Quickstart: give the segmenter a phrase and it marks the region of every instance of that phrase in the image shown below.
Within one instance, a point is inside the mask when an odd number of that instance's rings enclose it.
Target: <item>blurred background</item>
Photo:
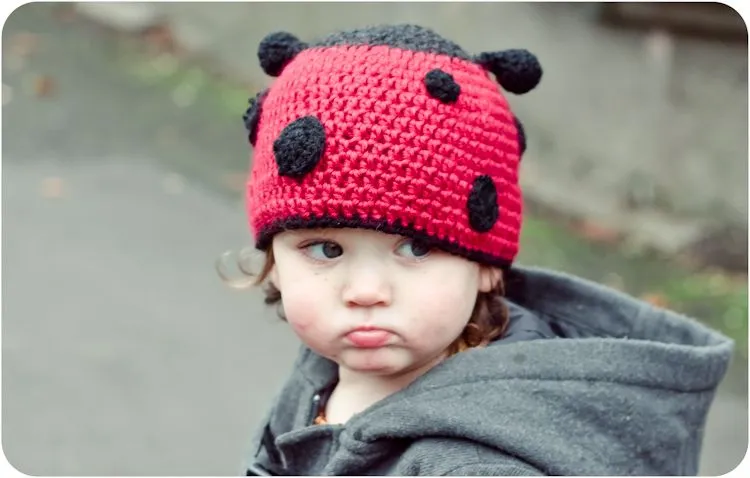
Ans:
[[[295,356],[296,338],[261,302],[258,291],[239,292],[226,289],[214,271],[214,263],[225,250],[238,250],[250,243],[241,197],[249,153],[241,117],[250,98],[269,81],[258,67],[256,52],[259,39],[273,30],[288,30],[305,41],[339,28],[386,22],[416,22],[433,28],[471,52],[524,46],[538,55],[546,73],[539,87],[527,95],[509,98],[529,135],[522,173],[529,214],[524,226],[521,262],[570,271],[699,318],[738,341],[733,365],[717,396],[706,430],[701,474],[720,475],[737,467],[747,451],[747,253],[748,75],[747,28],[737,13],[722,4],[408,3],[167,3],[31,3],[16,9],[4,24],[2,40],[3,277],[2,294],[2,448],[11,465],[31,475],[238,475],[249,439]]]

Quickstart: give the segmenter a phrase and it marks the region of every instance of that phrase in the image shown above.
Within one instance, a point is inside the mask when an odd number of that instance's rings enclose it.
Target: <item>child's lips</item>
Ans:
[[[381,347],[387,344],[393,335],[393,333],[384,329],[370,328],[361,328],[350,332],[345,336],[347,340],[355,346],[361,348],[376,348]]]

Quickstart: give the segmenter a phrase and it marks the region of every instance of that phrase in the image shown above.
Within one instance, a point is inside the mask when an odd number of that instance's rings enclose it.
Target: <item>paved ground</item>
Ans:
[[[41,34],[37,53],[18,72],[4,64],[3,80],[12,90],[12,99],[3,108],[3,451],[13,465],[27,474],[237,475],[248,435],[292,357],[295,341],[251,293],[242,294],[227,290],[216,277],[213,263],[225,249],[243,247],[248,237],[239,200],[208,188],[189,165],[203,163],[210,167],[216,156],[243,154],[241,123],[216,125],[197,107],[181,111],[164,93],[143,89],[123,78],[113,64],[111,45],[88,33],[67,31],[31,8],[5,26],[3,45],[10,36],[28,29]],[[57,93],[43,100],[29,95],[36,73],[54,76]],[[195,132],[201,122],[213,131]]]
[[[257,293],[236,293],[223,288],[213,272],[214,261],[225,249],[242,247],[248,239],[239,195],[221,187],[223,174],[244,152],[240,119],[228,122],[199,101],[188,107],[178,107],[166,91],[147,87],[123,75],[114,41],[90,28],[73,29],[49,16],[49,7],[38,4],[15,14],[3,30],[3,159],[2,446],[8,461],[25,473],[35,475],[237,475],[248,436],[292,360],[295,342],[290,333],[260,303]],[[707,429],[703,473],[719,474],[732,470],[744,454],[747,442],[746,382],[730,379],[719,395]],[[38,46],[18,44],[18,34],[31,31],[38,35]],[[25,61],[8,59],[25,48],[35,50]]]

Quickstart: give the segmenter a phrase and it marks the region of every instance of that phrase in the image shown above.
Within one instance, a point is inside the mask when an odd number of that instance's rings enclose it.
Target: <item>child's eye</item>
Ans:
[[[329,241],[319,242],[306,245],[303,247],[312,258],[319,260],[332,259],[340,256],[344,253],[342,247],[337,243]]]
[[[424,242],[419,240],[413,239],[407,239],[402,242],[398,248],[399,253],[404,256],[408,257],[412,257],[419,258],[427,256],[431,252],[432,248]]]

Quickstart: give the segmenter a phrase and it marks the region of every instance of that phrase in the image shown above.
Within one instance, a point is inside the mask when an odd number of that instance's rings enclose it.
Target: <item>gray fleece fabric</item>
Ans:
[[[294,368],[255,441],[247,465],[260,466],[276,475],[462,475],[466,476],[549,475],[696,475],[706,417],[717,387],[725,375],[734,346],[728,338],[687,317],[655,307],[608,288],[568,275],[541,269],[516,267],[507,298],[513,315],[509,335],[482,349],[469,350],[451,357],[405,388],[351,418],[345,425],[312,425],[318,395],[336,381],[336,365],[303,347]]]

